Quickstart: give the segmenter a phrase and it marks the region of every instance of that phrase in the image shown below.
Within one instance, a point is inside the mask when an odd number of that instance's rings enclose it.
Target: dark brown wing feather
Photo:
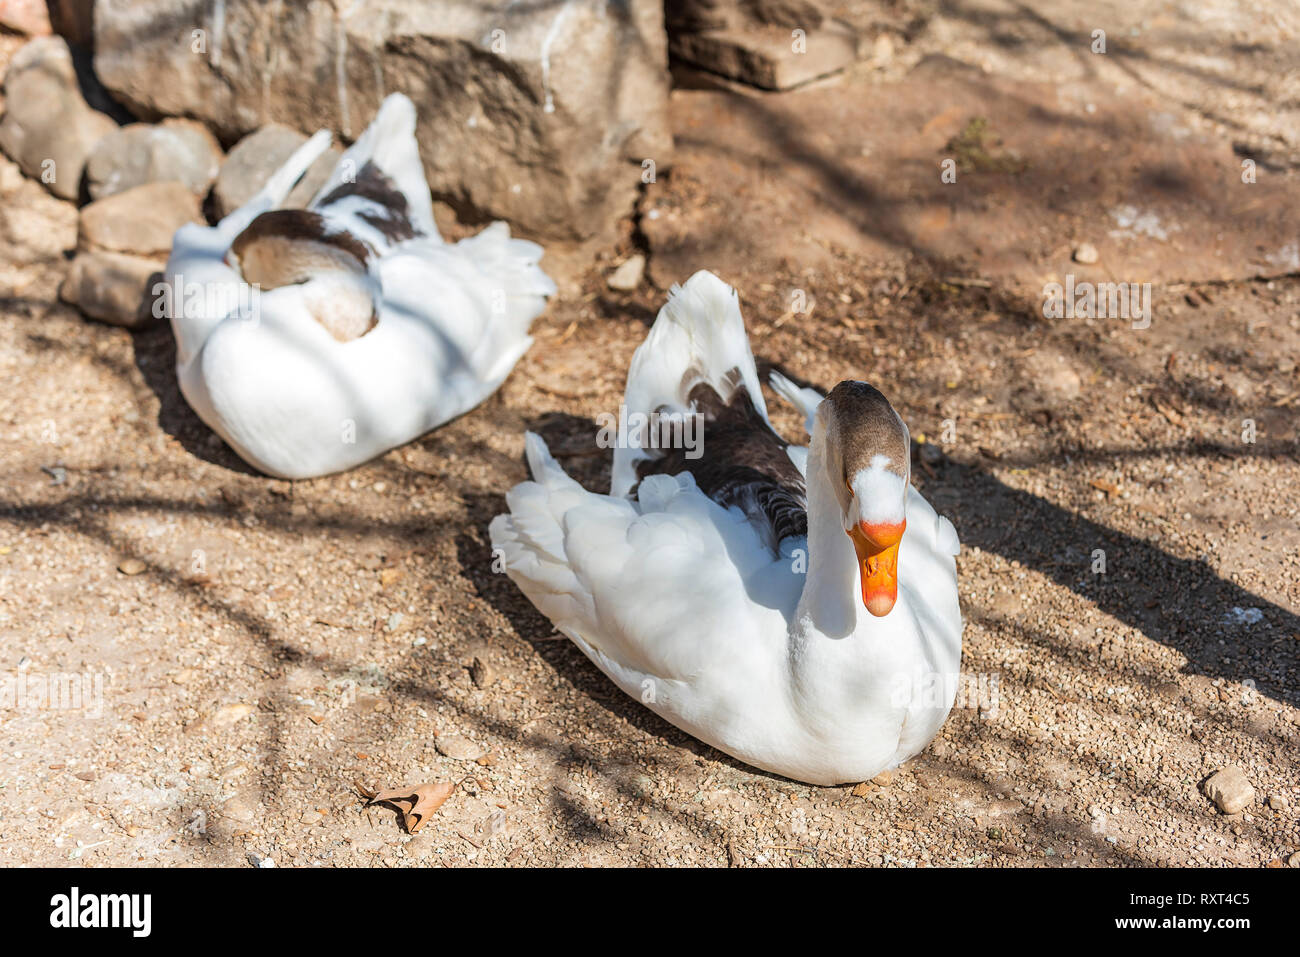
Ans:
[[[292,242],[310,242],[333,247],[353,257],[364,266],[374,253],[369,245],[349,233],[330,230],[324,217],[315,211],[300,209],[276,209],[259,214],[233,241],[231,249],[236,256],[243,259],[251,246],[269,239],[276,239]]]
[[[689,398],[695,411],[704,417],[702,456],[690,459],[679,441],[658,457],[643,461],[638,468],[638,479],[654,474],[692,473],[699,488],[714,501],[726,507],[737,506],[756,524],[769,530],[773,546],[786,537],[807,535],[807,499],[804,479],[787,454],[788,444],[775,433],[755,407],[746,387],[737,384],[726,402],[710,384],[701,381],[690,390]],[[730,382],[739,382],[739,373],[735,370],[727,376]]]
[[[407,198],[385,172],[369,160],[362,167],[353,182],[343,182],[313,204],[311,208],[327,212],[329,206],[349,197],[358,197],[369,202],[371,207],[356,214],[394,243],[413,238],[422,234],[411,221]]]
[[[276,209],[259,214],[234,240],[231,250],[240,262],[245,279],[269,289],[309,279],[317,270],[344,268],[366,269],[377,255],[387,251],[382,242],[393,243],[423,235],[410,220],[409,202],[390,177],[371,161],[364,164],[353,182],[342,182],[308,209]],[[383,237],[375,246],[339,225],[346,221],[333,206],[349,198],[358,198],[362,203],[345,211],[369,224]]]

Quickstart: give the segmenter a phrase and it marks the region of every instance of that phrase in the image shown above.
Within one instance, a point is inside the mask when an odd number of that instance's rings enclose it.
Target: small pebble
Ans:
[[[440,754],[453,760],[474,761],[484,755],[483,749],[476,745],[466,737],[454,734],[446,735],[438,735],[435,740],[435,747]]]
[[[610,288],[619,291],[630,291],[635,289],[639,286],[644,272],[646,261],[644,256],[638,253],[632,256],[618,267],[609,277],[607,281]]]
[[[1203,789],[1205,795],[1225,814],[1234,814],[1240,812],[1254,802],[1256,792],[1241,770],[1234,766],[1228,766],[1214,774],[1204,782]]]
[[[145,571],[147,567],[143,561],[135,558],[129,558],[120,562],[117,567],[120,572],[128,576],[135,576]]]
[[[1097,263],[1099,259],[1099,254],[1095,246],[1090,243],[1082,243],[1073,251],[1073,257],[1074,261],[1082,264],[1088,265]]]
[[[219,727],[231,726],[254,712],[254,706],[244,703],[237,703],[221,707],[213,714],[210,720],[212,725]]]
[[[494,669],[482,658],[476,656],[470,667],[470,675],[475,686],[480,689],[486,688],[495,682],[497,676]]]

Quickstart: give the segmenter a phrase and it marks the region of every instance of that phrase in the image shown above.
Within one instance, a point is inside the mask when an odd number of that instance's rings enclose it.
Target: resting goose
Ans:
[[[166,270],[163,301],[177,340],[177,369],[182,393],[198,415],[247,462],[273,477],[306,478],[352,468],[469,410],[495,391],[531,343],[527,329],[556,287],[539,267],[540,246],[510,237],[507,225],[499,222],[454,245],[439,237],[415,139],[415,110],[409,98],[395,93],[384,100],[372,125],[339,159],[328,181],[305,209],[278,209],[298,179],[331,143],[328,131],[320,131],[294,153],[254,198],[210,228],[189,224],[177,231]]]
[[[529,599],[617,685],[679,728],[750,765],[808,783],[826,785],[866,780],[920,752],[938,732],[955,699],[962,630],[954,559],[959,547],[956,531],[910,484],[910,439],[906,426],[880,391],[864,382],[843,381],[824,397],[773,373],[771,387],[805,414],[811,446],[788,446],[771,427],[735,291],[709,272],[700,272],[674,290],[631,364],[625,398],[629,436],[615,448],[611,494],[590,493],[565,474],[538,435],[526,435],[526,455],[533,478],[507,493],[508,512],[493,519],[489,535],[507,573]],[[687,424],[664,415],[703,417],[702,446],[659,449],[650,413],[660,413],[657,428],[687,447]]]

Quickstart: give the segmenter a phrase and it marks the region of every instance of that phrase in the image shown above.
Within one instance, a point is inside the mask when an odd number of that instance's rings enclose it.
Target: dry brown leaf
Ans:
[[[1111,483],[1100,480],[1094,479],[1089,481],[1090,486],[1098,490],[1105,492],[1110,495],[1117,495],[1120,491],[1119,487]]]
[[[1182,427],[1184,423],[1184,419],[1181,413],[1172,407],[1153,398],[1152,403],[1156,410],[1171,424],[1177,427]]]
[[[356,787],[367,800],[367,804],[388,803],[399,809],[403,814],[407,832],[413,834],[419,831],[432,815],[454,792],[456,786],[450,783],[428,782],[416,786],[375,792],[357,782]]]

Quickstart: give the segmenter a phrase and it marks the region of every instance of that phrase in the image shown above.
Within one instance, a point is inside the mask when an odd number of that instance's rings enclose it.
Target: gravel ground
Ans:
[[[703,223],[733,184],[705,178],[688,145],[620,246],[561,276],[562,295],[536,326],[537,343],[496,397],[471,414],[354,472],[293,484],[253,475],[187,408],[176,389],[171,331],[126,332],[87,322],[54,298],[76,212],[0,165],[0,225],[27,238],[27,255],[7,254],[0,306],[0,674],[38,690],[54,674],[87,679],[81,709],[7,705],[0,713],[0,864],[313,866],[508,865],[1283,866],[1300,864],[1300,625],[1299,278],[1174,279],[1154,285],[1152,327],[1138,332],[1119,320],[1044,319],[1038,302],[971,263],[960,283],[922,256],[823,242],[814,267],[787,252],[795,226],[775,216],[770,233],[698,256],[739,288],[757,356],[814,385],[866,376],[886,390],[920,440],[915,481],[958,528],[968,687],[939,738],[908,766],[857,787],[813,788],[754,771],[684,735],[621,695],[492,568],[485,526],[523,476],[522,430],[541,430],[571,473],[594,488],[608,483],[609,453],[595,447],[594,414],[618,409],[625,366],[662,300],[663,290],[609,291],[606,271],[637,247],[660,265],[649,210]],[[393,808],[363,806],[358,787],[395,788],[427,782],[454,782],[457,790],[420,832],[408,836]],[[1225,815],[1201,791],[1206,777],[1238,766],[1255,790],[1245,809]],[[679,134],[687,133],[710,93],[677,94]],[[776,182],[772,202],[794,211],[807,197]],[[789,290],[804,290],[812,316],[789,315]],[[1058,273],[1064,265],[1051,235],[1039,243]],[[780,408],[777,426],[797,437],[799,422]]]

